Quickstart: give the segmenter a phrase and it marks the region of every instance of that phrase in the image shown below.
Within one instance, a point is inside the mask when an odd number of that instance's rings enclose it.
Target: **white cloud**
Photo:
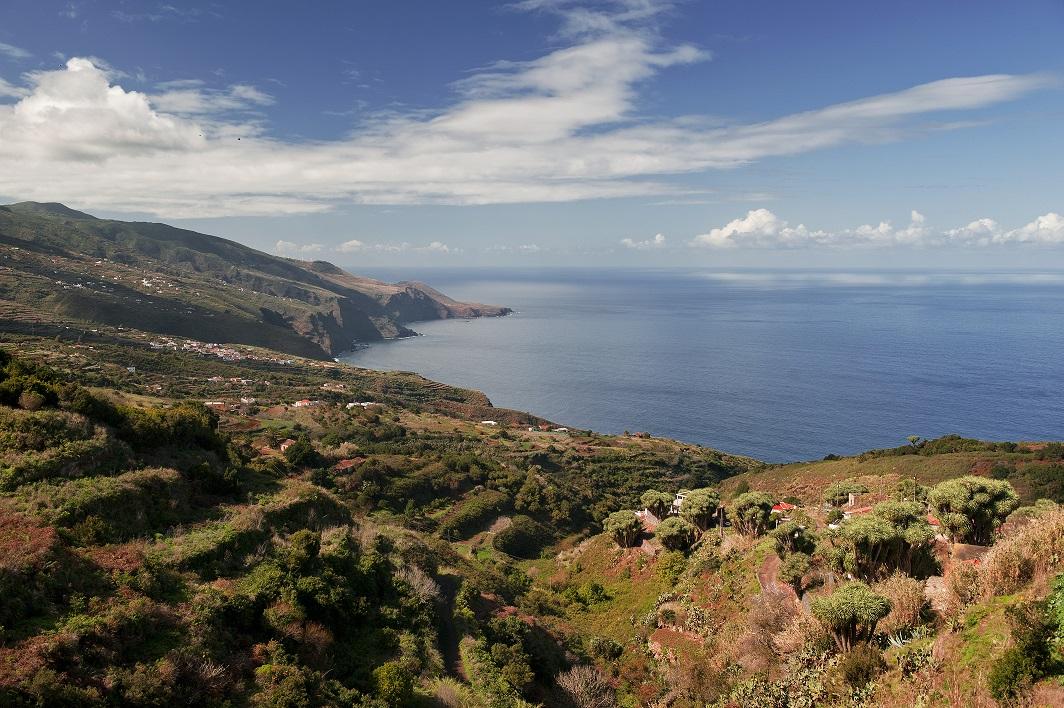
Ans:
[[[808,248],[899,247],[986,246],[1025,243],[1064,244],[1064,216],[1051,212],[1020,228],[1005,231],[995,220],[987,218],[978,219],[962,227],[937,231],[928,226],[924,215],[915,210],[911,212],[909,225],[898,229],[889,221],[861,225],[854,228],[835,231],[809,229],[803,224],[792,226],[767,209],[756,209],[722,226],[696,236],[689,242],[691,246],[714,248]]]
[[[350,135],[335,140],[289,141],[269,136],[259,111],[274,98],[244,83],[213,90],[195,81],[163,86],[151,95],[122,88],[116,75],[85,59],[71,59],[63,70],[31,74],[18,103],[0,106],[0,192],[23,199],[60,200],[81,208],[147,212],[163,217],[304,213],[328,210],[338,203],[393,204],[480,204],[570,201],[597,198],[688,195],[691,190],[666,176],[729,168],[774,156],[789,155],[850,143],[897,139],[912,131],[936,129],[925,117],[933,112],[969,110],[1011,100],[1051,82],[1043,75],[997,75],[946,79],[900,91],[756,123],[726,124],[700,116],[648,120],[637,115],[640,85],[668,67],[706,60],[709,54],[689,45],[662,47],[656,33],[645,26],[669,6],[652,0],[613,0],[595,5],[598,9],[559,0],[535,0],[520,7],[559,14],[570,44],[528,62],[501,62],[456,84],[457,101],[440,109],[378,116]]]
[[[628,249],[643,250],[658,249],[663,248],[666,244],[666,237],[662,234],[658,233],[653,238],[641,241],[637,241],[631,238],[624,238],[619,242]]]
[[[366,249],[366,244],[359,240],[353,239],[340,244],[336,249],[336,250],[343,253],[360,251]]]
[[[4,56],[10,59],[17,60],[27,59],[33,55],[31,53],[19,47],[2,42],[0,42],[0,56]]]
[[[1064,216],[1051,212],[1039,217],[1023,227],[1007,233],[1003,239],[1019,242],[1032,243],[1057,244],[1064,242]]]
[[[292,257],[299,257],[317,254],[323,251],[325,247],[321,244],[316,243],[300,244],[290,241],[282,240],[278,240],[275,245],[275,252],[280,255]]]

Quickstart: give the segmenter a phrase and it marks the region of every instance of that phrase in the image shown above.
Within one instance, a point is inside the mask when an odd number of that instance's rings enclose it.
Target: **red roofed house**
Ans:
[[[796,505],[785,502],[781,502],[776,504],[772,507],[772,513],[781,514],[786,514],[796,509]]]
[[[296,442],[296,441],[290,438],[284,441],[280,444],[280,448],[281,452],[284,452]]]
[[[844,510],[844,517],[848,519],[854,516],[863,515],[872,512],[873,508],[872,506],[863,506],[848,510]]]
[[[357,457],[353,458],[343,459],[334,465],[334,470],[339,471],[349,470],[361,464],[365,461],[365,458]]]

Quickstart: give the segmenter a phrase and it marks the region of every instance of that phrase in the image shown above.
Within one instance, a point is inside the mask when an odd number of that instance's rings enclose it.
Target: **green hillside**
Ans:
[[[235,361],[198,349],[152,349],[150,332],[65,332],[49,337],[3,332],[0,404],[0,702],[13,705],[502,706],[721,706],[1059,704],[1064,515],[1060,508],[1064,447],[1042,443],[989,443],[952,437],[821,462],[776,466],[658,438],[552,431],[553,425],[527,414],[494,408],[483,395],[400,373],[375,372],[244,346]],[[992,550],[966,544],[965,518],[937,511],[938,485],[968,475],[1017,492],[990,526]],[[891,610],[843,650],[823,608],[852,576]],[[685,489],[692,507],[666,524],[642,523],[619,545],[624,514]],[[767,505],[785,500],[795,505],[780,533]],[[842,520],[852,490],[864,515]],[[923,517],[928,506],[951,526],[933,528]]]

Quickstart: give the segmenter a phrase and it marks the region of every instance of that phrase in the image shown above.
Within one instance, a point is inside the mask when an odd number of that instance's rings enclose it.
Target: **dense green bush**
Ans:
[[[505,511],[508,505],[508,497],[503,493],[493,490],[483,490],[472,495],[458,504],[442,521],[439,528],[439,534],[444,538],[450,540],[457,540],[466,538],[482,528],[491,520]]]
[[[533,558],[538,556],[540,551],[550,540],[550,535],[546,528],[527,516],[519,515],[513,517],[511,524],[494,536],[493,545],[496,549],[515,557],[524,558]]]

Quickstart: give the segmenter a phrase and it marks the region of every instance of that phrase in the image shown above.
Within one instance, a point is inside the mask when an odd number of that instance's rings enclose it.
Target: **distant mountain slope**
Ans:
[[[404,325],[417,321],[458,317],[500,316],[510,313],[509,308],[458,302],[419,282],[391,284],[356,276],[324,261],[305,262],[273,256],[225,239],[157,223],[103,220],[56,203],[25,202],[0,207],[0,319],[51,321],[133,327],[142,330],[212,341],[260,345],[299,355],[321,358],[338,355],[354,344],[414,334]]]

